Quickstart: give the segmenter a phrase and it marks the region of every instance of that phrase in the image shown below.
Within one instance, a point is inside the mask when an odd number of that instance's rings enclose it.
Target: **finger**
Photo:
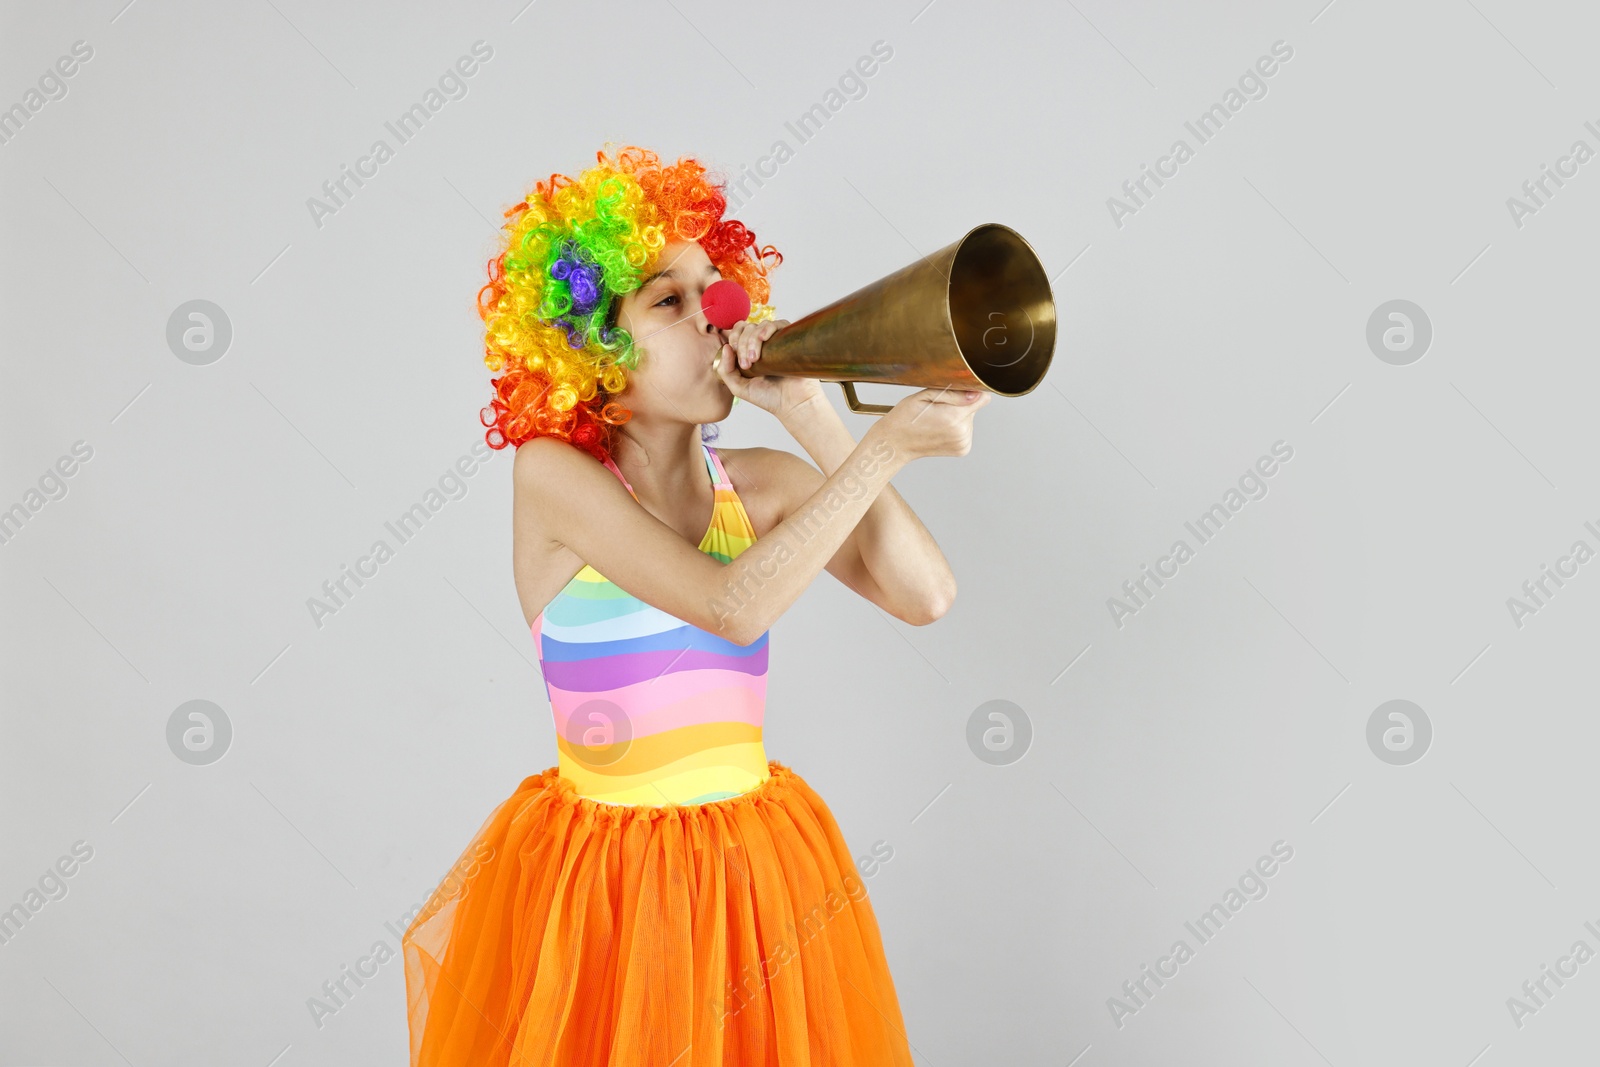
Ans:
[[[770,320],[761,324],[756,334],[756,340],[752,357],[752,364],[760,359],[765,342],[782,329],[782,325],[774,321]]]
[[[769,334],[766,329],[767,323],[752,324],[746,332],[743,344],[743,351],[752,362],[759,351],[762,343]]]
[[[937,403],[961,406],[980,404],[980,398],[993,395],[981,390],[963,390],[947,386],[939,389],[927,388],[917,395],[927,403]]]
[[[718,374],[724,383],[735,396],[741,395],[746,388],[748,380],[740,373],[736,353],[732,345],[725,345],[719,351],[719,359],[717,367]]]

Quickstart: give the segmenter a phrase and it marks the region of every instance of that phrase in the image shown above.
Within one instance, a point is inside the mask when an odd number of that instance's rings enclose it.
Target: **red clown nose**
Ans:
[[[751,310],[751,300],[746,291],[734,280],[724,279],[713,283],[705,289],[702,295],[702,310],[709,322],[719,329],[725,330],[748,318]]]

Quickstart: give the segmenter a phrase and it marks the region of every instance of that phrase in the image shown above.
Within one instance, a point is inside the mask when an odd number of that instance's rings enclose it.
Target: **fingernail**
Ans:
[[[965,398],[968,400],[974,400],[978,398],[980,394],[976,391],[969,391],[971,390],[965,392]]]

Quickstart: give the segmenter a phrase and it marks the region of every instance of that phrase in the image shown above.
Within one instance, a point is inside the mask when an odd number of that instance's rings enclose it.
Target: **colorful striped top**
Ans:
[[[534,620],[532,628],[558,737],[558,772],[573,781],[579,795],[607,803],[648,805],[700,803],[747,793],[770,775],[762,738],[768,659],[768,634],[743,647],[684,621],[629,594],[586,564]],[[726,564],[755,542],[756,533],[716,451],[702,442],[715,499],[711,522],[697,548]],[[619,468],[608,460],[606,464],[633,494]]]

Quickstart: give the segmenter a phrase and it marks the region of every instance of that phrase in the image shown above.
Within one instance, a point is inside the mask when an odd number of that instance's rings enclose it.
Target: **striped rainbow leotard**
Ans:
[[[575,783],[577,794],[608,803],[653,805],[701,803],[745,793],[770,776],[762,736],[768,662],[768,632],[744,647],[688,623],[629,594],[586,564],[534,620],[532,627],[558,737],[558,772]],[[711,522],[697,548],[726,564],[755,542],[755,530],[715,450],[702,442],[715,499]],[[621,471],[608,459],[606,465],[634,493]]]

